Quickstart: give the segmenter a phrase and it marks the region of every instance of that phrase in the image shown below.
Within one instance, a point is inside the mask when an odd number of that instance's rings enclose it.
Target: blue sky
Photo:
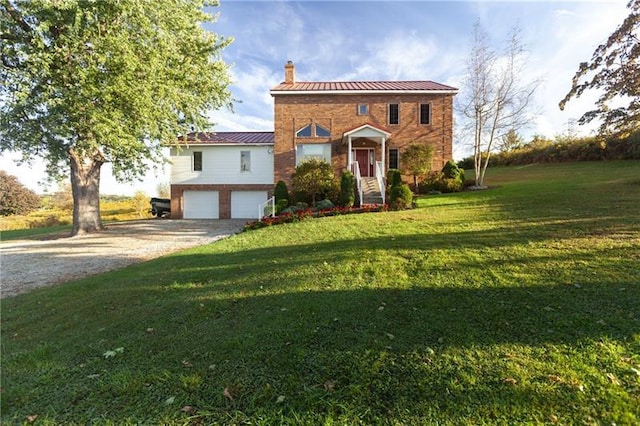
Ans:
[[[284,79],[284,63],[289,59],[295,63],[297,81],[392,80],[431,80],[457,87],[462,85],[465,60],[469,52],[474,22],[478,20],[498,50],[514,25],[521,28],[523,41],[528,51],[528,70],[522,77],[523,81],[540,79],[542,83],[537,90],[536,107],[539,112],[524,133],[551,136],[567,131],[568,120],[578,118],[593,105],[597,94],[591,94],[569,103],[564,113],[559,110],[558,103],[570,88],[572,78],[580,62],[589,60],[594,50],[628,15],[627,0],[601,1],[356,1],[255,1],[221,0],[221,5],[210,10],[219,15],[218,21],[207,28],[221,35],[234,37],[234,41],[223,53],[223,59],[231,65],[233,97],[241,102],[235,103],[234,112],[225,110],[211,112],[211,119],[218,131],[273,130],[273,105],[269,89]],[[103,167],[101,190],[102,194],[130,194],[139,189],[154,196],[157,182],[168,182],[168,169],[157,176],[151,171],[145,181],[118,185],[111,176],[109,167]],[[26,171],[19,170],[7,158],[0,160],[0,168],[18,177],[22,183],[40,192],[45,189],[37,183],[45,177],[40,165]],[[454,156],[461,159],[469,150],[459,140],[454,140]],[[587,134],[591,129],[578,127],[579,132]]]

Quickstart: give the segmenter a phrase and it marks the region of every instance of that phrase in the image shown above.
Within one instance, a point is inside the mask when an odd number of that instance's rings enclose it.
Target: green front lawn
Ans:
[[[184,424],[513,424],[522,423],[595,424],[638,424],[640,418],[640,161],[525,166],[489,170],[487,183],[496,187],[486,191],[424,197],[415,210],[322,218],[247,232],[223,241],[109,273],[2,301],[2,423],[19,423],[36,417],[35,424],[103,423]]]

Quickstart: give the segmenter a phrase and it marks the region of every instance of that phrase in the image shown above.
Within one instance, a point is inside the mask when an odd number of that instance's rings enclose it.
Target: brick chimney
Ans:
[[[287,84],[291,84],[295,83],[295,67],[293,62],[289,60],[285,65],[285,83]]]

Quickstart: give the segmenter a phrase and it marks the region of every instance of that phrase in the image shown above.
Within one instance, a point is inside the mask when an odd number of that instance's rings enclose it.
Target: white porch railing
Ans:
[[[263,217],[272,216],[272,217],[276,215],[275,197],[271,197],[266,201],[258,205],[258,219],[260,222]]]
[[[385,179],[384,173],[383,162],[377,160],[376,165],[376,169],[377,167],[376,174],[377,182],[379,186],[382,199],[382,204],[386,203],[385,202],[385,183],[386,177]]]
[[[356,183],[356,188],[358,192],[359,198],[358,200],[361,205],[363,201],[363,199],[362,178],[360,172],[359,165],[357,161],[354,161],[351,165],[353,175],[354,175]]]

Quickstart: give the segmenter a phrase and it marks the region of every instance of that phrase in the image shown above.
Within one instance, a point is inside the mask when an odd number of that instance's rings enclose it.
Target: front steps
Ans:
[[[376,177],[361,177],[363,198],[361,205],[374,204],[384,204],[384,200],[381,193]]]

